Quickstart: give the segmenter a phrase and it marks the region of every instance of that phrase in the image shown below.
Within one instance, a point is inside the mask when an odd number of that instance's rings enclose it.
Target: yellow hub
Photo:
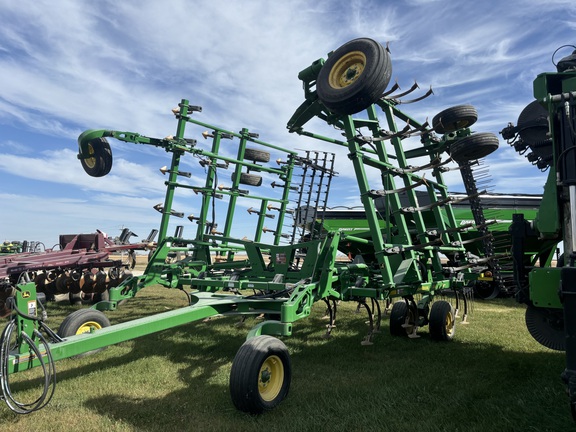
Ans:
[[[452,312],[449,312],[446,317],[445,326],[446,332],[449,336],[452,332],[454,327],[454,320]]]
[[[260,369],[258,383],[258,387],[259,393],[263,400],[269,402],[274,400],[279,394],[284,381],[284,367],[280,358],[273,354],[264,361]]]
[[[93,321],[88,321],[80,326],[76,332],[76,335],[87,333],[91,332],[92,329],[97,330],[102,328],[101,324],[98,323]]]
[[[94,156],[93,156],[95,152],[93,147],[92,144],[88,144],[88,152],[92,157],[84,159],[84,163],[90,168],[94,168],[96,164],[96,160]]]
[[[355,82],[363,72],[366,65],[366,56],[360,51],[352,51],[341,58],[337,61],[331,70],[328,78],[330,86],[335,89],[341,89],[347,87]]]

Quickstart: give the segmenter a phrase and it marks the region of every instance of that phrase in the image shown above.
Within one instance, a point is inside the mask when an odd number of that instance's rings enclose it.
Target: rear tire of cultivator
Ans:
[[[473,161],[487,156],[496,150],[500,144],[497,136],[491,133],[474,133],[476,134],[461,138],[453,142],[450,147],[450,155],[457,163],[461,164],[469,161]]]
[[[351,115],[366,109],[381,98],[390,80],[392,69],[390,57],[387,51],[380,43],[368,38],[360,38],[351,41],[341,46],[328,57],[318,75],[316,87],[319,100],[330,110],[338,114]]]
[[[453,132],[457,130],[469,127],[475,123],[478,117],[477,110],[471,105],[460,105],[448,108],[442,111],[433,117],[432,124],[434,131],[440,134],[444,134]]]
[[[72,313],[65,318],[61,324],[58,331],[58,335],[63,338],[91,332],[92,329],[97,330],[107,327],[111,325],[109,320],[103,312],[93,309],[81,309]],[[77,356],[80,357],[93,354],[102,350],[103,348],[84,353]]]
[[[106,175],[110,172],[113,163],[112,152],[108,141],[104,138],[95,138],[88,143],[88,152],[90,157],[81,159],[81,164],[85,172],[92,177],[101,177]]]
[[[241,347],[233,360],[230,377],[230,390],[232,401],[237,409],[248,413],[257,414],[273,409],[285,399],[288,394],[291,381],[291,360],[287,349],[284,343],[275,337],[265,335],[252,338],[246,341]]]
[[[390,319],[389,323],[390,329],[390,334],[393,336],[405,336],[409,335],[413,330],[403,325],[408,324],[415,324],[415,318],[408,305],[405,301],[398,301],[393,304],[392,309],[390,313]]]
[[[265,151],[264,151],[248,148],[245,149],[244,158],[245,160],[249,160],[255,162],[261,162],[266,163],[270,161],[270,153]]]
[[[449,341],[453,339],[455,332],[456,324],[454,311],[452,306],[449,302],[441,300],[443,301],[437,301],[432,304],[429,317],[429,331],[432,339],[439,341]]]
[[[253,186],[261,186],[262,182],[262,178],[261,176],[245,173],[241,173],[239,183],[242,184]]]

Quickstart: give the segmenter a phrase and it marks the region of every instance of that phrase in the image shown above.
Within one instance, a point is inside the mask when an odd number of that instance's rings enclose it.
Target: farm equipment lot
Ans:
[[[48,409],[21,417],[8,410],[0,411],[0,421],[6,431],[36,430],[40,423],[44,431],[142,431],[165,430],[232,431],[272,430],[277,431],[378,431],[412,429],[422,431],[450,430],[456,431],[519,430],[557,431],[570,429],[572,422],[565,412],[565,393],[557,372],[564,366],[564,354],[544,348],[530,336],[524,324],[524,307],[511,298],[475,302],[472,323],[457,327],[457,341],[449,344],[433,342],[425,329],[418,340],[390,336],[386,316],[372,346],[362,346],[359,341],[366,330],[366,313],[356,314],[356,305],[346,301],[340,305],[341,319],[331,339],[325,339],[324,305],[316,304],[309,319],[296,323],[292,337],[283,338],[291,354],[295,375],[289,395],[282,408],[257,417],[236,410],[230,400],[228,382],[232,360],[254,319],[249,319],[244,328],[237,327],[238,318],[230,317],[189,324],[110,347],[94,355],[59,361],[57,371],[58,389]],[[108,315],[113,324],[187,305],[186,296],[180,291],[154,286],[141,291],[134,299]],[[66,315],[79,307],[60,302],[49,306],[47,324],[56,328]],[[30,387],[29,377],[40,372],[37,368],[11,376],[15,391],[20,390],[19,380],[26,386],[20,396],[36,397],[39,389]]]

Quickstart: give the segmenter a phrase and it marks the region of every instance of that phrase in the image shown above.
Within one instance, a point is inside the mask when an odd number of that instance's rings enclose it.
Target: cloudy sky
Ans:
[[[115,237],[125,225],[142,238],[159,225],[160,215],[151,207],[163,200],[164,184],[159,168],[169,162],[169,155],[157,148],[111,141],[115,162],[110,175],[96,179],[85,174],[77,158],[77,136],[86,129],[128,130],[159,138],[175,133],[176,123],[171,111],[183,97],[204,108],[197,119],[235,131],[245,127],[260,134],[260,139],[286,148],[333,150],[329,146],[286,132],[286,122],[304,98],[297,73],[342,44],[357,37],[369,37],[390,46],[394,80],[405,90],[417,80],[422,92],[432,86],[434,95],[420,102],[402,108],[421,123],[447,107],[462,104],[474,104],[480,116],[473,130],[497,134],[509,122],[515,123],[521,110],[532,100],[532,82],[538,73],[555,71],[551,54],[562,45],[575,44],[576,8],[574,1],[550,0],[545,3],[531,0],[494,1],[409,0],[231,1],[142,0],[106,1],[40,0],[24,2],[0,0],[0,198],[0,240],[36,240],[52,246],[61,233],[104,231]],[[487,159],[493,179],[493,192],[541,193],[545,176],[501,140],[499,149]],[[336,164],[339,174],[328,205],[358,205],[356,183],[344,152],[338,151]],[[177,199],[174,208],[187,214],[198,210],[194,197],[185,194]],[[199,180],[204,171],[194,159],[182,164]],[[249,229],[255,222],[242,212],[237,228]],[[449,178],[451,190],[463,190],[458,176]],[[187,220],[181,221],[190,235],[195,231]],[[200,130],[190,130],[190,138],[200,138]],[[563,48],[556,59],[569,54],[571,49]]]

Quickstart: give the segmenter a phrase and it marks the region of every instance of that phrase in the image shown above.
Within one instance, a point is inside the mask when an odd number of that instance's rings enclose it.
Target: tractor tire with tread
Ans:
[[[393,304],[390,314],[389,327],[390,325],[390,334],[393,336],[407,336],[410,332],[407,328],[403,327],[406,323],[406,321],[410,314],[410,309],[408,305],[405,301],[398,301]],[[410,318],[408,322],[414,324],[414,320],[412,316],[410,321]]]
[[[430,311],[429,320],[429,330],[431,338],[438,341],[449,341],[453,339],[455,332],[456,325],[455,324],[455,314],[452,306],[449,302],[442,300],[433,303]]]
[[[283,342],[273,336],[263,335],[254,337],[246,341],[240,348],[233,361],[230,376],[230,392],[233,403],[237,409],[253,414],[258,414],[273,409],[288,395],[291,379],[291,362],[288,350]]]
[[[262,182],[262,178],[261,176],[245,173],[241,173],[240,179],[238,183],[251,186],[261,186]]]
[[[366,109],[381,98],[390,80],[392,69],[389,53],[380,43],[368,38],[359,38],[348,42],[337,49],[328,57],[318,75],[316,83],[316,87],[319,100],[330,110],[338,114],[351,115]]]
[[[458,105],[445,109],[433,117],[432,124],[434,131],[440,134],[444,134],[453,132],[459,129],[467,128],[473,125],[477,120],[478,116],[476,108],[471,105]]]
[[[487,156],[496,150],[500,144],[497,136],[491,133],[476,133],[471,135],[461,138],[453,142],[450,147],[450,155],[459,164],[480,159]]]
[[[270,153],[265,151],[250,148],[246,148],[244,154],[244,160],[249,160],[255,162],[261,162],[266,163],[270,161]]]
[[[113,162],[112,152],[108,141],[104,138],[95,138],[88,143],[88,147],[89,157],[81,159],[81,164],[85,172],[92,177],[101,177],[107,175],[111,170]]]
[[[97,330],[107,327],[111,325],[109,320],[103,312],[93,309],[79,309],[68,315],[62,322],[58,330],[58,335],[63,338],[90,332],[92,329]],[[105,348],[101,348],[80,354],[76,357],[80,357],[93,354],[104,349]]]

